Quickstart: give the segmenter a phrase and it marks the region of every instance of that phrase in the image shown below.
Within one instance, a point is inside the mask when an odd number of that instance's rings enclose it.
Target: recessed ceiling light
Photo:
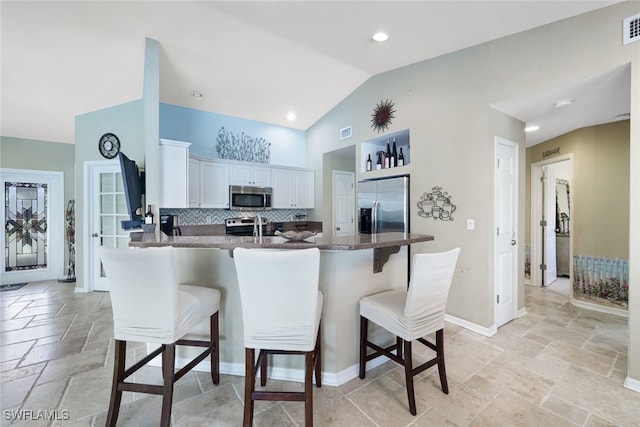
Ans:
[[[533,132],[539,130],[540,127],[537,125],[530,125],[526,127],[525,128],[525,132]]]
[[[192,91],[191,91],[190,95],[195,99],[201,99],[205,97],[205,95],[203,92],[196,90]]]
[[[572,104],[573,100],[571,99],[564,99],[557,101],[554,105],[554,106],[556,109],[560,109],[565,108]]]
[[[296,119],[296,117],[295,113],[291,112],[289,112],[286,117],[288,121],[289,120],[292,121]]]
[[[376,32],[372,37],[373,40],[378,42],[382,42],[387,40],[389,37],[386,33],[382,32]]]

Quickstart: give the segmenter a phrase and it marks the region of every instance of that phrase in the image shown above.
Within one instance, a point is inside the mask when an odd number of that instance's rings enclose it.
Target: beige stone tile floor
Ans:
[[[390,362],[372,369],[364,380],[356,378],[341,386],[314,388],[314,420],[319,426],[640,426],[640,394],[622,387],[626,375],[628,327],[626,319],[571,306],[562,290],[526,287],[526,315],[505,325],[492,337],[485,337],[451,324],[445,327],[445,344],[450,394],[441,393],[437,372],[434,367],[416,377],[417,417],[409,415],[402,368]],[[75,294],[73,284],[46,281],[32,283],[21,289],[0,293],[0,405],[3,411],[0,425],[27,426],[55,425],[104,426],[109,396],[113,362],[112,315],[108,293]],[[177,383],[174,395],[173,426],[241,426],[243,378],[222,374],[220,385],[214,386],[206,372],[191,372]],[[154,426],[159,422],[160,400],[159,396],[125,393],[118,424],[124,426]],[[260,402],[256,405],[255,426],[295,426],[304,424],[303,405],[296,402]],[[12,411],[37,417],[43,410],[59,418],[51,422],[40,420],[11,420]],[[137,375],[157,384],[161,378],[159,368],[149,367]],[[144,344],[133,344],[127,349],[130,360],[146,351]],[[301,384],[270,380],[269,385],[284,389],[300,389]],[[415,353],[418,359],[430,356],[426,349]]]

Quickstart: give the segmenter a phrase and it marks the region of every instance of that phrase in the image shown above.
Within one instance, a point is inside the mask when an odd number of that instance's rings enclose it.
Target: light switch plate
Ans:
[[[475,230],[475,220],[473,219],[467,219],[467,230]]]

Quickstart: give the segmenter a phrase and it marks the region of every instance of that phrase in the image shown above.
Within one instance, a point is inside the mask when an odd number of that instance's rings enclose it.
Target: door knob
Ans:
[[[98,233],[94,233],[93,232],[92,237],[94,237],[94,238],[99,236]]]
[[[341,229],[338,225],[338,227],[336,227],[336,230],[339,231]]]
[[[515,241],[517,240],[511,240],[511,245],[514,246],[515,246],[517,242]]]

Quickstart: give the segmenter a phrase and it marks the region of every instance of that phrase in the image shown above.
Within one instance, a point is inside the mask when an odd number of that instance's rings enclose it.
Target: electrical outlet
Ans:
[[[475,230],[475,220],[473,219],[467,219],[467,230]]]

